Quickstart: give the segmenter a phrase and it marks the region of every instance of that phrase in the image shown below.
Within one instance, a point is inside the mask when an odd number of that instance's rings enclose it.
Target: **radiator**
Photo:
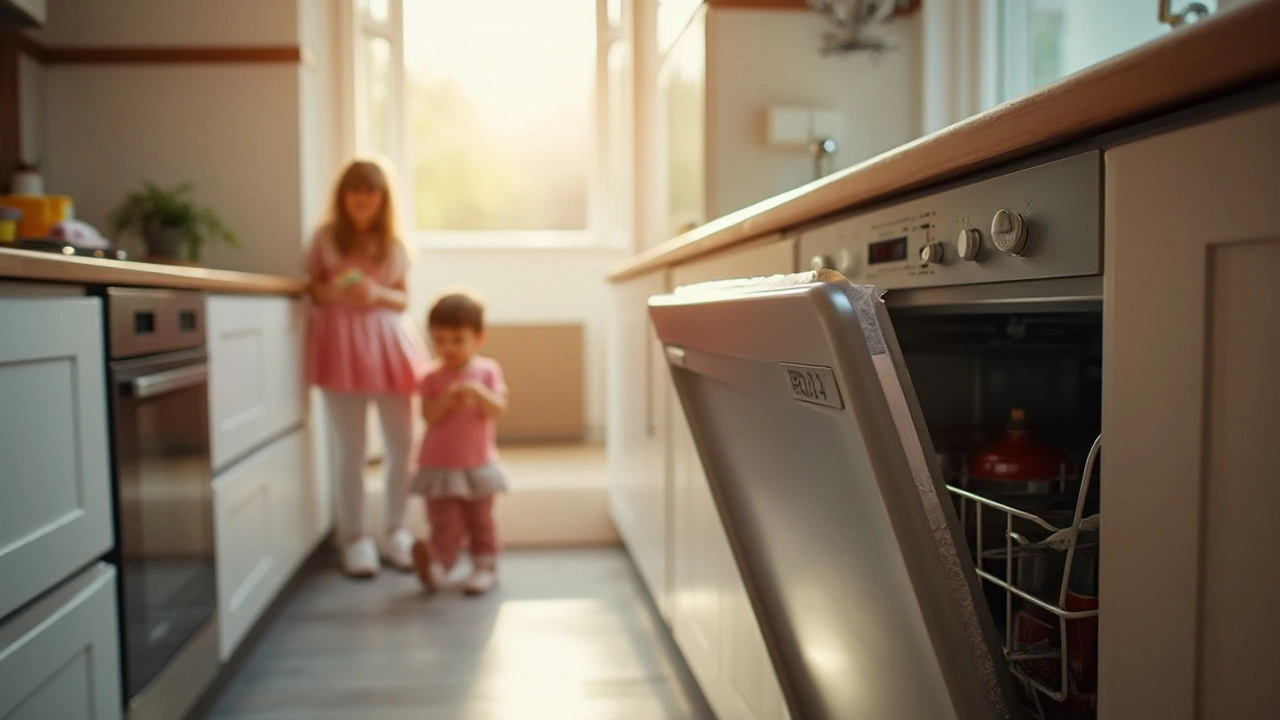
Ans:
[[[584,331],[582,324],[541,325],[490,325],[488,342],[480,352],[495,359],[501,364],[509,389],[510,410],[497,425],[499,441],[529,442],[581,440],[586,436],[585,407]]]

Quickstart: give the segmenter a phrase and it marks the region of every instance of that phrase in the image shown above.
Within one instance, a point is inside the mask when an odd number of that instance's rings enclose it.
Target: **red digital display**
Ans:
[[[868,264],[875,264],[906,261],[908,237],[901,237],[873,243],[868,246]]]

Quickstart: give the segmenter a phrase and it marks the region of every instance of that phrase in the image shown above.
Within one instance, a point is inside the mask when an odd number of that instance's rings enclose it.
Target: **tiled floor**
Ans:
[[[433,597],[423,597],[412,577],[384,572],[376,581],[351,582],[328,568],[308,576],[216,703],[209,717],[218,720],[327,720],[365,718],[397,720],[710,720],[711,716],[645,598],[622,549],[595,549],[510,552],[504,560],[502,583],[491,595],[472,600],[451,592]]]

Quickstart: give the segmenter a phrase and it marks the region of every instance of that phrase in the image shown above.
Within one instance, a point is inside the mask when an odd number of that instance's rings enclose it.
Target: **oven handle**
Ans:
[[[204,383],[208,378],[208,365],[203,363],[166,370],[135,378],[123,384],[128,395],[139,399],[143,399]]]

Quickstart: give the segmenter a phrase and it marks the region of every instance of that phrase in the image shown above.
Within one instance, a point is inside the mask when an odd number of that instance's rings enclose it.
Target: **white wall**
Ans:
[[[348,56],[339,51],[338,18],[344,0],[299,0],[297,20],[301,45],[309,51],[313,60],[301,66],[299,87],[300,105],[301,198],[300,217],[304,233],[318,225],[327,213],[331,190],[341,161],[340,141],[342,112],[339,103],[342,68],[340,64]]]
[[[40,38],[48,46],[289,46],[301,43],[315,61],[308,64],[276,63],[136,65],[64,65],[45,68],[40,155],[49,191],[74,196],[78,216],[106,230],[106,217],[125,195],[146,179],[167,185],[192,181],[198,202],[214,209],[241,237],[245,246],[241,251],[210,245],[201,261],[206,266],[287,275],[300,274],[305,241],[320,217],[336,160],[335,85],[338,72],[333,21],[337,0],[223,0],[213,3],[196,0],[59,0],[51,4],[49,23]]]
[[[820,56],[821,36],[830,28],[818,13],[781,10],[721,10],[709,15],[708,61],[711,75],[708,114],[711,199],[709,204],[713,214],[719,216],[813,180],[813,162],[806,149],[776,149],[765,144],[766,109],[773,105],[792,105],[840,111],[845,124],[834,166],[841,169],[915,139],[921,133],[920,24],[918,16],[868,31],[898,47],[877,59],[866,53]]]
[[[410,317],[417,326],[423,327],[431,301],[448,286],[458,284],[469,286],[485,298],[487,309],[487,322],[494,324],[582,323],[585,327],[585,355],[587,420],[589,435],[602,439],[606,413],[605,356],[607,325],[611,316],[612,303],[604,277],[609,268],[623,259],[624,251],[599,249],[569,250],[530,249],[526,250],[424,250],[417,261],[410,282]]]
[[[244,251],[210,246],[202,262],[211,267],[297,275],[301,264],[303,229],[300,220],[297,68],[290,66],[55,66],[46,68],[44,150],[47,190],[75,198],[77,216],[107,232],[107,214],[146,179],[163,185],[192,181],[197,201],[214,209],[242,237]]]
[[[44,96],[44,69],[42,65],[25,54],[20,54],[18,59],[19,67],[19,98],[21,153],[21,160],[27,162],[42,163],[42,151],[45,101]]]

